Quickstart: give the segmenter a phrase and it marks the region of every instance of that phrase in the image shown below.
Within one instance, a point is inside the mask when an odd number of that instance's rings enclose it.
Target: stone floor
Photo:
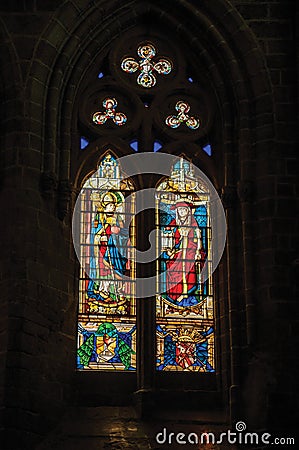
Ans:
[[[222,431],[226,431],[228,426],[223,423],[223,416],[214,412],[212,416],[207,413],[199,415],[192,411],[181,413],[175,410],[161,412],[156,417],[146,421],[138,419],[134,407],[81,407],[83,408],[70,409],[58,428],[42,443],[38,446],[37,450],[124,450],[146,450],[175,449],[207,449],[211,450],[226,449],[235,450],[235,446],[231,445],[207,443],[201,444],[201,434],[205,432],[214,432],[217,439]],[[198,443],[195,442],[198,435]],[[189,439],[192,444],[188,443]],[[180,435],[177,433],[185,433]]]

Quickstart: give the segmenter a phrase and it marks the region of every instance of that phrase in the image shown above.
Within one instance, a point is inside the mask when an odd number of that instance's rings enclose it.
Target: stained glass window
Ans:
[[[155,86],[157,81],[156,80],[155,72],[162,75],[167,75],[171,72],[172,68],[172,64],[169,59],[164,58],[157,61],[152,60],[156,54],[156,48],[150,43],[148,42],[143,45],[140,45],[137,50],[138,56],[141,58],[138,63],[134,57],[128,57],[122,60],[121,65],[122,70],[128,73],[132,73],[140,71],[140,73],[137,78],[137,83],[141,86],[145,88],[151,88]]]
[[[181,124],[185,123],[187,127],[193,130],[197,129],[200,125],[200,121],[199,118],[191,116],[187,113],[190,111],[190,105],[186,102],[181,100],[176,103],[175,108],[178,113],[177,115],[171,115],[166,118],[165,122],[169,127],[174,128],[178,128]]]
[[[135,204],[135,196],[133,184],[122,172],[118,161],[111,153],[107,153],[100,162],[98,170],[85,183],[79,196],[80,208],[80,255],[81,265],[79,297],[77,367],[82,370],[89,369],[112,370],[136,370],[136,308],[134,294],[135,265],[134,260],[135,232],[134,212]]]
[[[156,381],[168,379],[166,372],[215,372],[213,290],[212,277],[216,245],[211,238],[217,235],[214,224],[219,210],[214,213],[215,193],[204,174],[196,174],[195,166],[185,158],[172,159],[166,168],[144,177],[142,171],[132,175],[135,184],[123,171],[125,162],[113,154],[112,150],[102,153],[108,142],[113,142],[123,155],[138,157],[152,150],[152,158],[181,151],[191,158],[195,154],[198,161],[205,162],[210,155],[212,168],[214,148],[207,135],[212,119],[213,112],[208,103],[208,95],[200,85],[193,67],[184,62],[184,54],[168,40],[157,36],[146,36],[138,32],[133,39],[125,39],[109,50],[98,64],[96,87],[82,90],[83,106],[80,116],[81,149],[85,149],[86,163],[82,164],[82,175],[88,171],[96,153],[101,155],[97,171],[85,182],[79,196],[80,222],[78,226],[80,271],[77,353],[77,368],[82,371],[95,370],[136,371],[136,328],[138,328],[139,379],[147,385],[146,376],[156,370],[165,373]],[[149,238],[147,234],[147,215],[138,217],[138,231],[135,225],[135,214],[139,213],[139,191],[151,188],[155,194],[156,209],[149,221],[149,225],[155,224],[157,231],[155,244],[150,248],[155,250],[156,262],[147,266],[140,261],[138,248],[145,249]],[[151,286],[150,299],[155,298],[156,308],[154,312],[151,301],[147,302],[145,280],[155,263],[157,277],[150,279]],[[147,359],[148,349],[156,347],[156,364],[152,359],[152,351]],[[156,185],[152,185],[154,178],[166,176]]]
[[[102,104],[105,111],[97,112],[96,111],[93,115],[93,122],[98,125],[102,125],[106,123],[108,119],[113,121],[115,125],[121,126],[125,124],[127,122],[127,118],[125,114],[116,110],[118,103],[116,99],[117,98],[105,98]]]
[[[181,371],[214,372],[214,336],[213,313],[213,294],[211,278],[201,279],[203,268],[207,264],[208,274],[211,274],[211,237],[209,192],[204,182],[194,176],[192,165],[181,157],[173,166],[171,176],[160,183],[157,189],[156,200],[156,225],[160,232],[160,237],[157,243],[157,251],[160,255],[157,266],[157,270],[160,275],[157,287],[156,317],[157,357],[156,368],[160,371]]]

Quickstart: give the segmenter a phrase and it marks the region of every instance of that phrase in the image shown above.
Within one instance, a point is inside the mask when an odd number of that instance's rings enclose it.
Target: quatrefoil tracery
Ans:
[[[112,119],[115,124],[119,126],[121,126],[125,124],[127,120],[127,118],[125,114],[121,112],[116,112],[117,102],[115,98],[106,98],[103,102],[103,107],[107,109],[106,110],[105,112],[95,112],[93,115],[93,122],[97,124],[98,125],[103,125],[108,119]]]
[[[178,112],[178,116],[172,115],[168,116],[165,121],[165,122],[169,127],[173,128],[177,128],[182,124],[180,123],[185,123],[189,128],[194,130],[200,127],[200,121],[198,118],[191,116],[191,117],[187,114],[190,110],[190,105],[186,102],[182,101],[178,101],[175,106],[175,108]]]
[[[141,73],[137,76],[137,83],[141,86],[146,88],[150,88],[156,85],[156,78],[154,72],[155,71],[159,74],[166,75],[170,73],[172,69],[172,64],[169,60],[164,58],[160,59],[156,62],[152,60],[156,53],[155,47],[152,44],[148,43],[138,47],[137,52],[141,59],[138,63],[134,58],[130,57],[125,58],[121,63],[122,70],[128,73],[133,73],[140,69]]]

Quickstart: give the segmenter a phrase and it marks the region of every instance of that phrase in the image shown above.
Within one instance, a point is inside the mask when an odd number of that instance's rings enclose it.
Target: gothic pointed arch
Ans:
[[[229,312],[238,309],[241,317],[245,322],[245,340],[249,346],[254,342],[256,332],[253,318],[256,306],[253,287],[254,273],[250,271],[245,272],[245,279],[240,281],[236,275],[238,266],[249,266],[254,258],[254,241],[251,228],[243,218],[251,214],[253,197],[252,183],[262,161],[264,152],[271,148],[271,137],[264,143],[264,130],[258,125],[267,118],[267,135],[271,135],[273,112],[269,75],[265,68],[265,61],[258,43],[245,22],[227,0],[221,0],[217,9],[212,8],[211,2],[203,1],[199,9],[187,1],[177,1],[171,12],[158,2],[144,2],[132,1],[129,9],[126,2],[110,3],[103,16],[102,2],[81,7],[79,15],[75,13],[73,5],[67,2],[54,15],[51,23],[38,44],[35,55],[37,65],[42,64],[48,75],[48,84],[34,93],[39,96],[38,102],[43,105],[44,117],[51,117],[51,128],[44,119],[43,143],[44,193],[53,193],[61,220],[68,216],[73,181],[78,177],[79,164],[89,152],[94,152],[97,146],[95,134],[90,142],[93,133],[81,117],[80,100],[98,76],[105,76],[97,79],[104,81],[106,77],[115,76],[116,60],[109,60],[110,44],[115,42],[121,50],[124,35],[135,37],[143,30],[145,40],[149,33],[160,37],[162,57],[165,47],[172,48],[172,57],[177,58],[176,45],[187,47],[185,63],[176,65],[185,68],[170,76],[182,77],[183,72],[188,73],[189,88],[197,83],[210,93],[208,104],[214,109],[213,121],[207,123],[210,128],[205,141],[188,142],[189,147],[194,153],[194,162],[207,170],[221,194],[226,208],[229,228],[226,259],[219,269],[222,280],[219,289],[224,300],[219,307],[220,315],[226,317],[230,327],[229,336],[231,371],[222,378],[224,390],[230,392],[231,409],[237,404],[241,381],[238,372],[241,355],[236,343],[239,317]],[[175,130],[164,128],[152,142],[136,135],[138,119],[129,121],[130,126],[119,130],[117,137],[120,148],[130,151],[130,144],[142,151],[150,151],[155,146],[171,150],[175,147],[181,152],[179,139],[172,147],[170,143]],[[166,112],[166,117],[173,116],[177,101],[165,95],[160,99],[153,100],[152,110]],[[126,99],[128,111],[140,111],[148,101],[147,97],[137,100],[136,93]],[[123,77],[114,80],[114,89],[123,101],[125,96],[119,82]],[[238,293],[243,282],[247,287],[240,300]],[[62,31],[60,21],[72,10]],[[235,254],[236,242],[242,242],[242,252]],[[80,147],[81,138],[89,143],[83,151]],[[155,129],[160,118],[158,111],[153,121]],[[118,18],[117,24],[109,13],[113,9]],[[257,118],[254,124],[250,118],[253,110]],[[184,90],[184,98],[180,99],[188,103],[189,98]],[[109,137],[103,135],[99,140],[109,142]],[[135,29],[132,25],[132,10],[135,16]],[[223,281],[228,275],[230,282],[228,286]],[[256,164],[250,162],[257,152]],[[220,344],[227,348],[226,337]],[[205,146],[212,155],[201,151]],[[59,58],[55,52],[53,48],[59,48]],[[123,56],[128,59],[133,53],[129,53]],[[238,224],[232,233],[232,224]],[[179,44],[175,36],[181,35]],[[180,144],[187,142],[185,136]],[[202,30],[199,35],[193,30]],[[32,90],[36,83],[32,79]],[[108,99],[112,92],[107,92]]]
[[[258,106],[250,104],[252,98],[263,98],[263,104],[258,105],[261,114],[272,109],[272,103],[268,77],[262,55],[257,42],[250,30],[236,10],[232,9],[226,0],[222,0],[215,11],[207,1],[202,3],[200,11],[187,2],[178,1],[171,13],[165,11],[159,2],[131,2],[130,11],[126,7],[126,2],[118,2],[116,9],[119,18],[120,28],[116,28],[106,9],[105,22],[101,21],[103,12],[100,6],[91,5],[82,9],[79,18],[75,15],[74,7],[69,3],[64,4],[55,14],[50,25],[41,38],[35,53],[35,65],[43,66],[48,72],[49,84],[42,90],[34,88],[37,81],[31,80],[31,88],[33,96],[40,95],[36,100],[46,106],[45,113],[48,117],[55,113],[56,130],[51,126],[53,136],[48,135],[44,155],[44,172],[53,173],[62,180],[67,180],[69,176],[70,153],[72,145],[69,132],[74,102],[79,87],[88,75],[90,65],[93,65],[99,52],[131,26],[131,10],[135,11],[136,23],[143,23],[145,28],[155,21],[161,31],[165,26],[169,30],[168,35],[173,36],[178,29],[186,44],[192,41],[192,62],[197,71],[210,73],[218,103],[222,105],[220,109],[222,125],[228,135],[224,138],[223,145],[231,141],[231,134],[235,125],[232,115],[247,117],[247,124],[243,121],[242,126],[237,128],[240,134],[238,151],[248,152],[248,147],[242,135],[248,127],[250,109]],[[201,39],[192,37],[192,28],[202,30]],[[61,48],[61,58],[54,57],[54,48]],[[62,31],[60,21],[63,16],[65,29]],[[75,26],[77,35],[68,35]],[[59,159],[56,155],[59,136]],[[111,3],[105,8],[112,9],[116,7]],[[75,45],[78,38],[82,41],[79,47]],[[232,45],[231,36],[237,37]],[[242,62],[240,58],[245,54],[246,58]],[[100,19],[102,27],[97,27]],[[227,99],[235,98],[233,103]],[[73,9],[73,14],[66,15]],[[61,169],[58,176],[58,165]],[[55,78],[52,74],[55,68]]]

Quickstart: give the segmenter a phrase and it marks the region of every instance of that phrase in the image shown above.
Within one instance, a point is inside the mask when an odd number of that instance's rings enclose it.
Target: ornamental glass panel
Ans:
[[[107,153],[102,159],[96,172],[86,181],[80,194],[80,256],[81,260],[79,298],[77,366],[78,370],[136,370],[136,308],[134,292],[135,267],[134,258],[135,234],[135,223],[134,219],[135,197],[133,184],[122,172],[118,160],[111,153]]]
[[[157,252],[159,256],[156,273],[160,274],[157,286],[156,309],[156,329],[157,351],[156,369],[160,371],[177,371],[214,372],[214,338],[213,287],[210,275],[206,280],[201,280],[201,271],[206,264],[211,275],[211,248],[212,244],[211,235],[209,191],[202,180],[195,178],[191,165],[187,160],[181,158],[174,164],[170,177],[162,181],[157,188],[156,201],[156,225],[160,232],[160,236],[157,242]]]

